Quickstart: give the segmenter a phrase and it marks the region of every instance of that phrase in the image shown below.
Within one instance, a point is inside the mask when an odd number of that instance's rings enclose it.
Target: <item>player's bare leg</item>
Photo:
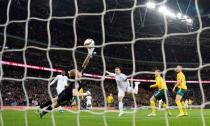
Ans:
[[[130,85],[129,88],[128,86],[127,93],[131,93],[138,94],[138,87],[140,83],[141,82],[134,82],[135,85],[133,89]]]
[[[152,112],[146,116],[152,117],[150,116],[156,116],[156,107],[155,102],[156,100],[154,96],[153,95],[150,99],[150,106],[152,110]]]

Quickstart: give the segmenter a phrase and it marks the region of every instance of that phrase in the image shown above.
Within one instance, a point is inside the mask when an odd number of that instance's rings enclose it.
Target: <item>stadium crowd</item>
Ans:
[[[48,99],[49,99],[48,85],[48,81],[45,81],[39,78],[48,79],[51,74],[50,72],[27,69],[26,75],[24,72],[24,68],[22,68],[11,66],[3,65],[3,79],[5,77],[18,79],[20,81],[6,79],[1,82],[0,90],[4,105],[26,105],[27,103],[26,97],[28,97],[28,101],[30,105],[34,104],[36,105],[42,103]],[[142,44],[138,49],[142,51],[135,51],[136,61],[136,71],[154,71],[156,68],[163,69],[162,56],[160,48],[157,48],[158,45],[154,44]],[[126,46],[113,46],[107,49],[113,53],[107,53],[106,48],[104,49],[106,65],[106,69],[113,72],[113,68],[117,66],[121,66],[124,74],[128,75],[132,73],[133,63],[132,59],[129,59],[129,52],[130,48]],[[166,60],[171,63],[166,65],[169,67],[175,67],[177,62],[183,62],[185,67],[198,67],[197,61],[199,61],[195,55],[194,48],[183,48],[188,52],[184,55],[178,54],[178,55],[174,52],[180,49],[177,47],[173,49],[168,47],[165,53],[170,55],[170,59]],[[73,61],[71,51],[61,51],[63,50],[53,51],[53,50],[49,52],[50,60],[54,68],[60,68],[65,70],[69,70],[74,68],[74,63],[69,63],[69,61]],[[47,52],[29,48],[26,51],[25,56],[27,64],[37,65],[39,66],[50,67],[47,57]],[[92,95],[93,99],[93,106],[104,106],[104,97],[103,97],[101,84],[99,82],[91,81],[85,81],[86,85],[83,90],[91,90]],[[136,99],[138,106],[147,105],[149,104],[149,99],[155,90],[149,88],[150,83],[142,83],[139,87],[139,94]],[[90,73],[99,74],[103,74],[103,65],[102,58],[99,52],[92,60],[85,72]],[[193,98],[193,104],[197,105],[201,103],[202,96],[199,84],[189,84],[189,89]],[[3,60],[7,61],[11,61],[20,63],[24,63],[23,56],[23,52],[5,52],[3,56]],[[113,105],[117,106],[117,91],[116,84],[114,80],[106,80],[104,83],[106,94],[112,93],[115,100]],[[83,50],[77,50],[76,55],[76,61],[78,66],[81,66],[82,62],[86,55]],[[186,73],[187,80],[198,80],[198,76],[197,71],[185,71]],[[210,69],[207,67],[201,70],[201,75],[202,79],[209,79]],[[203,84],[205,96],[205,100],[208,101],[210,100],[210,88],[207,84]],[[125,106],[133,106],[133,99],[131,95],[127,95],[125,99]],[[166,76],[166,79],[175,80],[176,76],[174,71],[169,71]],[[154,79],[154,75],[148,75],[144,74],[135,76],[135,78]],[[174,94],[170,93],[170,97],[169,98],[170,104],[174,105]],[[55,94],[55,88],[54,86],[50,88],[54,97]],[[172,92],[171,89],[173,84],[168,84],[169,92]],[[123,53],[118,53],[119,47],[126,51],[121,52]],[[208,54],[210,50],[206,50],[204,53]],[[27,78],[25,77],[36,77],[36,79]],[[53,73],[53,77],[54,76],[59,73]],[[96,49],[97,53],[101,50]],[[22,90],[24,86],[26,90]],[[25,79],[22,81],[19,79]],[[121,57],[124,59],[119,59]],[[198,94],[200,95],[193,95]]]
[[[46,81],[39,79],[27,79],[23,81],[3,80],[0,85],[1,94],[3,101],[3,105],[8,106],[28,105],[27,104],[28,101],[30,105],[40,105],[38,104],[43,103],[46,101],[50,98],[48,90],[48,81]],[[82,82],[86,85],[83,87],[85,91],[90,90],[91,93],[93,98],[92,102],[94,107],[103,107],[104,105],[104,99],[102,91],[101,83],[100,82],[92,81],[86,81]],[[154,91],[154,90],[149,88],[150,83],[142,83],[139,87],[139,93],[136,97],[137,104],[140,108],[140,106],[149,105],[149,99],[152,95]],[[197,105],[201,104],[202,98],[201,91],[199,85],[200,84],[189,84],[189,89],[191,93],[190,96],[193,100],[193,105]],[[104,86],[106,94],[106,97],[110,93],[112,93],[114,98],[114,107],[117,107],[118,102],[117,101],[117,88],[114,80],[105,80],[104,82]],[[205,100],[208,101],[210,100],[210,88],[208,84],[203,84],[203,87],[205,96]],[[129,107],[134,105],[134,103],[132,95],[126,95],[125,100],[125,106]],[[173,99],[175,97],[171,90],[173,84],[168,84],[168,87],[170,92],[169,97],[169,101],[171,105],[175,104]],[[52,93],[52,96],[55,96],[55,85],[50,88],[50,92]],[[25,87],[25,91],[23,87]],[[27,98],[28,96],[28,100],[27,102]],[[193,94],[198,94],[196,95]]]

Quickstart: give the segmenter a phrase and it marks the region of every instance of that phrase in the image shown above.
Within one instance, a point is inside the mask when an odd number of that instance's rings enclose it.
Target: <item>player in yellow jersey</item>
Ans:
[[[189,109],[190,109],[191,111],[192,107],[193,100],[191,99],[188,100]]]
[[[72,104],[71,105],[73,110],[79,110],[81,107],[80,102],[82,99],[83,101],[83,98],[85,97],[81,96],[81,100],[80,99],[80,97],[76,96],[75,95],[72,99]],[[84,93],[84,89],[82,87],[79,91],[79,93]]]
[[[161,74],[161,71],[159,70],[155,70],[155,79],[156,83],[150,86],[150,88],[158,88],[158,90],[150,99],[150,104],[152,111],[148,116],[156,116],[156,100],[160,100],[162,99],[164,103],[164,108],[166,108],[168,110],[168,105],[166,103],[166,99],[168,92],[167,86],[164,79],[162,78],[160,74]],[[168,111],[168,114],[170,115],[172,114]]]
[[[176,88],[178,88],[177,92],[176,93],[176,97],[175,101],[179,109],[179,113],[180,112],[177,116],[177,117],[186,116],[188,115],[184,101],[182,101],[182,98],[186,96],[184,95],[187,95],[187,88],[185,76],[182,71],[182,66],[177,66],[176,70],[177,74],[177,81],[173,89],[173,93],[174,92],[176,91]]]
[[[113,97],[111,92],[109,96],[107,96],[108,109],[109,108],[110,108],[113,103]]]

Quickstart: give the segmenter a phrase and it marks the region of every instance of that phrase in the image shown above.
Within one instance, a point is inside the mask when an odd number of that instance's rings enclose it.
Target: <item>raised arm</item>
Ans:
[[[58,74],[53,80],[52,82],[51,80],[50,86],[52,86],[58,79]]]
[[[153,88],[158,87],[158,86],[160,82],[158,79],[157,79],[155,84],[150,85],[150,88]]]
[[[89,63],[90,59],[91,59],[94,52],[94,49],[96,48],[88,48],[88,54],[84,61],[82,65],[82,70],[81,68],[80,72],[83,72],[85,68],[86,68]]]
[[[158,84],[156,83],[151,85],[150,84],[150,88],[154,88],[158,86]]]
[[[117,74],[113,73],[112,73],[108,71],[105,72],[110,76],[115,76]]]

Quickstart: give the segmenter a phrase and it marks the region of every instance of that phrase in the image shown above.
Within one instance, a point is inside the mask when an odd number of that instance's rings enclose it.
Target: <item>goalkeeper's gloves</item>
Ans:
[[[94,49],[96,48],[88,48],[88,54],[92,59],[92,57],[94,53]]]

